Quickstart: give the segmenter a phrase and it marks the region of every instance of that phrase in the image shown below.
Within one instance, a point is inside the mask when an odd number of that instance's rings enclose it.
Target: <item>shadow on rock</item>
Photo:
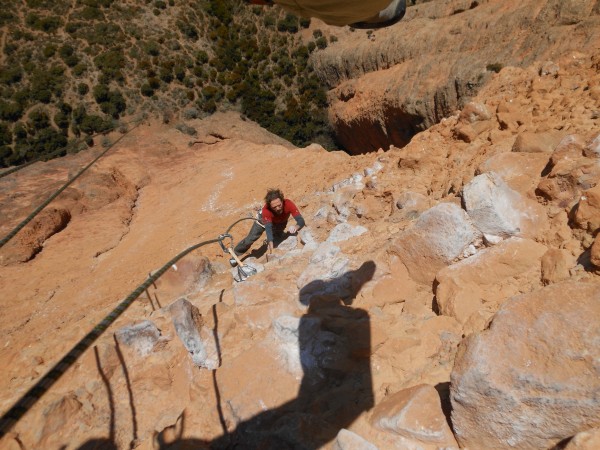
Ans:
[[[300,301],[308,307],[307,313],[299,320],[298,338],[303,376],[297,398],[274,409],[266,411],[238,424],[235,430],[210,442],[192,439],[180,439],[168,444],[158,436],[160,449],[194,449],[299,450],[316,450],[334,439],[341,429],[349,427],[360,415],[374,406],[370,360],[370,324],[368,312],[351,306],[364,284],[372,279],[376,266],[373,261],[367,261],[356,271],[350,271],[339,277],[328,281],[318,280],[307,284],[300,292]]]

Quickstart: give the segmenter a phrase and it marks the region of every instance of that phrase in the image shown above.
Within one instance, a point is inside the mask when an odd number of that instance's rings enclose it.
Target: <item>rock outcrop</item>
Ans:
[[[451,379],[452,419],[454,430],[461,446],[472,448],[508,449],[513,448],[534,449],[549,448],[580,431],[596,427],[600,424],[600,401],[597,395],[600,385],[599,348],[597,344],[600,319],[600,284],[565,282],[514,298],[505,303],[494,317],[489,329],[473,335],[461,344]]]
[[[324,51],[316,52],[312,59],[317,73],[330,87],[330,118],[339,141],[353,154],[406,145],[415,134],[426,129],[464,107],[498,71],[507,66],[526,68],[535,62],[555,60],[556,56],[586,48],[591,49],[590,43],[598,40],[599,16],[596,0],[584,0],[576,2],[547,2],[542,5],[536,1],[487,1],[454,0],[425,2],[408,8],[405,18],[393,27],[372,32],[357,30],[353,32],[330,30],[341,39]],[[541,76],[556,77],[561,65],[546,63],[538,70]],[[471,140],[474,130],[464,126],[460,131],[464,139]],[[519,120],[507,107],[503,121]],[[479,133],[490,125],[480,122],[473,126]],[[546,147],[546,141],[536,140],[536,146]],[[568,38],[561,38],[567,32]]]

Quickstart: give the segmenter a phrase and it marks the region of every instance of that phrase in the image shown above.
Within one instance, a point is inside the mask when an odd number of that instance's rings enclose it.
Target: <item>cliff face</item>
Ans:
[[[329,85],[330,117],[339,141],[353,154],[392,146],[402,147],[418,132],[428,128],[463,107],[491,78],[496,71],[505,66],[527,67],[535,61],[551,60],[570,50],[593,53],[600,42],[600,8],[595,0],[569,1],[434,1],[409,7],[405,18],[393,27],[372,32],[359,31],[341,31],[343,37],[324,51],[315,53],[312,58],[317,74]]]
[[[99,139],[116,145],[0,251],[0,365],[0,411],[3,415],[39,381],[46,387],[24,402],[24,414],[0,440],[0,448],[279,449],[556,448],[596,450],[600,436],[599,365],[600,311],[600,60],[597,51],[558,51],[555,57],[504,68],[490,77],[461,109],[413,136],[405,147],[352,156],[313,145],[298,149],[233,112],[173,124],[147,123]],[[257,272],[243,282],[218,244],[205,245],[173,264],[126,309],[117,305],[170,259],[189,246],[218,238],[233,222],[252,215],[269,187],[278,187],[299,206],[308,226],[297,235],[287,236],[269,256],[260,238],[243,260]],[[97,147],[76,154],[35,164],[0,179],[0,236],[5,235],[66,180],[102,151]],[[376,103],[359,102],[349,96],[367,127],[372,117],[388,120]],[[511,10],[511,4],[483,3],[442,20],[455,20],[483,7]],[[72,358],[73,348],[92,331],[97,338],[84,353]],[[244,237],[251,223],[244,220],[230,229],[234,243]],[[62,358],[61,377],[51,386],[47,374]],[[358,85],[381,73],[372,71],[360,79],[341,82]],[[538,16],[549,13],[550,3],[540,3]],[[339,41],[356,39],[355,32],[345,31]],[[428,79],[432,92],[442,77]],[[585,2],[561,3],[577,10]],[[428,92],[422,84],[413,94]],[[393,92],[384,101],[398,101]]]

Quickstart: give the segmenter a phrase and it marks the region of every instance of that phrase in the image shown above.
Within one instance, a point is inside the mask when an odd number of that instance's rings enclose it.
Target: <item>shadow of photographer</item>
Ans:
[[[298,327],[298,344],[303,376],[297,397],[281,406],[258,414],[238,424],[232,432],[226,433],[210,442],[193,439],[179,439],[167,444],[159,433],[157,438],[160,449],[211,449],[282,450],[289,449],[316,450],[334,439],[341,429],[349,427],[361,414],[373,407],[374,402],[370,364],[370,324],[368,312],[351,306],[365,283],[372,279],[376,266],[373,261],[367,261],[357,269],[331,280],[316,280],[303,287],[299,294],[301,302],[309,308],[300,319]]]

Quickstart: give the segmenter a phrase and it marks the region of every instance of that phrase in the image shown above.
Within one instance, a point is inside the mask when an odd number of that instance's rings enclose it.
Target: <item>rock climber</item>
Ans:
[[[354,28],[367,29],[383,28],[395,24],[404,16],[406,9],[406,0],[279,0],[245,0],[249,3],[263,5],[278,5],[296,15],[307,18],[314,17],[319,19],[330,25],[339,26],[349,25]]]
[[[247,236],[236,245],[234,252],[239,256],[246,252],[261,236],[264,230],[266,232],[268,249],[268,254],[272,253],[274,238],[282,239],[287,228],[287,233],[291,235],[296,234],[299,230],[305,226],[305,222],[296,205],[290,199],[285,199],[281,190],[277,189],[269,189],[265,197],[265,203],[261,211],[258,216],[258,221],[254,222]],[[295,219],[296,225],[287,226],[290,215]],[[230,262],[232,266],[236,266],[236,260],[231,257]]]

